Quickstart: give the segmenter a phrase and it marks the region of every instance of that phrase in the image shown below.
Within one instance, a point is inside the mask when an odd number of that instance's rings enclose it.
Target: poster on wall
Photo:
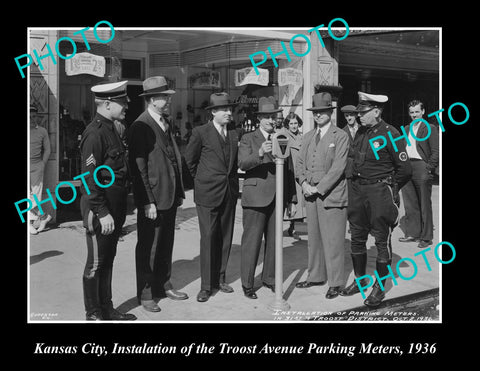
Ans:
[[[203,71],[194,74],[190,76],[190,85],[192,89],[213,88],[221,88],[220,81],[220,73],[217,71]]]
[[[289,67],[287,68],[280,68],[278,71],[278,82],[279,86],[292,85],[296,86],[294,87],[299,87],[303,85],[303,76],[302,71],[303,70]]]
[[[249,84],[254,84],[258,85],[267,86],[269,81],[269,70],[265,69],[258,68],[259,74],[257,75],[252,67],[247,67],[239,70],[235,70],[235,86],[241,86]]]
[[[303,74],[302,69],[303,65],[301,60],[293,61],[289,63],[286,61],[280,60],[280,67],[278,71],[279,93],[279,104],[284,110],[284,115],[286,115],[290,112],[294,112],[299,113],[302,104],[303,90]]]
[[[88,74],[100,77],[103,77],[105,74],[105,70],[106,62],[104,57],[85,52],[76,54],[72,58],[65,60],[65,71],[67,76],[71,76],[81,74]]]

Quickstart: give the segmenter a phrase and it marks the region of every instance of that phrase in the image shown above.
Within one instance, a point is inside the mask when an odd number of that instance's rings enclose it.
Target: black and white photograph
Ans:
[[[91,30],[30,29],[30,50],[55,45],[59,57],[54,65],[48,56],[28,67],[30,111],[30,202],[18,203],[19,215],[27,219],[29,247],[29,321],[135,320],[140,321],[441,321],[440,283],[441,202],[440,129],[437,119],[427,115],[439,109],[441,30],[437,28],[374,29],[349,28],[345,20],[337,20],[330,29],[153,29],[114,28],[108,21]],[[268,135],[279,133],[290,142],[287,160],[278,165]],[[281,223],[276,225],[276,167],[283,165]],[[247,69],[252,77],[247,85],[235,78],[236,71]],[[254,64],[267,75],[269,80],[257,85]],[[295,69],[295,79],[278,82],[286,68]],[[275,255],[281,253],[283,265],[276,268]]]

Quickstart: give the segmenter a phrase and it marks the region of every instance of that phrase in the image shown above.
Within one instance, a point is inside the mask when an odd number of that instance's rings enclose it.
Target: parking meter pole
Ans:
[[[275,158],[276,172],[275,219],[275,301],[269,305],[269,308],[273,310],[288,310],[290,307],[288,303],[283,298],[283,222],[284,200],[283,194],[284,192],[284,158]]]

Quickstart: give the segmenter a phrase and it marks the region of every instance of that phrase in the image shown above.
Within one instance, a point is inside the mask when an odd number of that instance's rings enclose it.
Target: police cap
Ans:
[[[359,102],[356,108],[357,112],[363,112],[371,110],[373,108],[379,108],[383,107],[383,104],[388,101],[388,97],[385,95],[379,95],[369,94],[362,92],[359,91],[358,94],[359,98]]]
[[[122,81],[118,82],[101,84],[96,85],[91,88],[91,90],[94,94],[95,98],[99,99],[108,100],[118,100],[125,99],[129,101],[127,94],[127,89],[126,91],[128,81]]]

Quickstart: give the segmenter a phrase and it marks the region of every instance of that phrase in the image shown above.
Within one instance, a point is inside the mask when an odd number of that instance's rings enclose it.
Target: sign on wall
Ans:
[[[67,76],[82,74],[88,74],[100,77],[103,77],[105,74],[105,70],[106,62],[104,57],[84,52],[76,54],[71,58],[65,60],[65,71]]]

